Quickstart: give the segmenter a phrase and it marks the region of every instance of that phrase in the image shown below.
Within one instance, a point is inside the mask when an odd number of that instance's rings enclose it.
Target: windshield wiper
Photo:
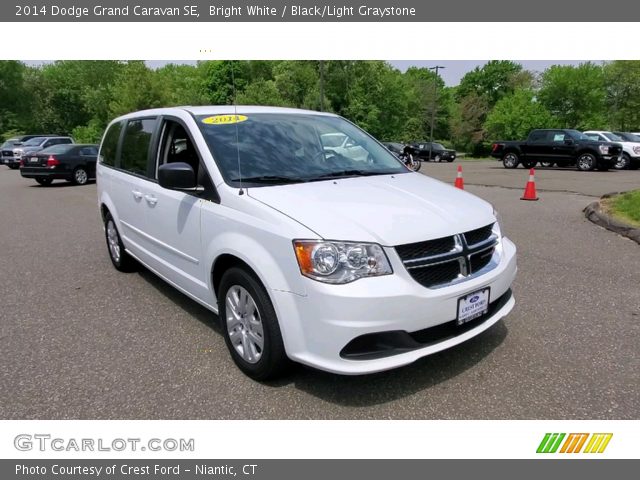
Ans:
[[[289,177],[285,176],[269,175],[262,176],[248,177],[230,179],[235,182],[257,183],[272,184],[289,184],[305,182],[305,180],[301,178]]]
[[[313,177],[308,178],[309,181],[320,180],[334,178],[350,177],[359,176],[365,176],[384,175],[398,173],[394,171],[373,171],[357,169],[351,169],[349,170],[345,170],[333,172],[328,173]]]

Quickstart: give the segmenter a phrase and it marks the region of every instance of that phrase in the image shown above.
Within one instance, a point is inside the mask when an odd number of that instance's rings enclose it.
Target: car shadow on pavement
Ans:
[[[43,189],[43,190],[67,187],[76,187],[80,188],[88,185],[95,184],[95,180],[90,180],[84,185],[77,185],[72,182],[66,181],[55,181],[50,184],[45,186],[35,183],[29,186],[30,188]]]
[[[279,388],[291,386],[323,400],[343,406],[362,407],[381,404],[412,395],[423,390],[434,388],[473,367],[484,359],[503,342],[508,333],[507,325],[501,320],[481,334],[455,347],[423,358],[407,366],[384,372],[369,375],[349,376],[338,375],[318,370],[298,364],[292,365],[290,372],[280,379],[261,383],[266,388]],[[190,315],[220,335],[222,331],[217,316],[170,285],[142,266],[138,269],[138,275]],[[243,375],[238,369],[237,375]]]
[[[441,384],[459,375],[479,363],[503,342],[509,332],[502,319],[480,335],[455,347],[423,358],[407,366],[375,374],[352,376],[336,375],[302,366],[297,366],[291,374],[273,385],[293,384],[297,388],[325,401],[348,407],[364,407],[387,403],[426,390],[437,387]]]
[[[137,274],[148,283],[162,294],[169,298],[173,302],[187,313],[213,330],[222,336],[222,331],[218,321],[218,316],[206,308],[182,293],[149,270],[142,265],[138,265]]]

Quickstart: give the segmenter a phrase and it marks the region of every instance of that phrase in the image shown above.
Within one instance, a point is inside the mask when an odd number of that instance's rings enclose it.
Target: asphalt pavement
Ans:
[[[265,385],[244,376],[231,361],[214,315],[145,270],[129,274],[119,273],[110,265],[97,207],[95,184],[78,187],[59,181],[45,188],[2,166],[0,172],[0,419],[561,419],[638,419],[640,400],[640,245],[588,222],[580,211],[601,194],[640,187],[640,171],[580,172],[570,169],[536,169],[539,202],[519,201],[529,172],[524,169],[504,170],[498,162],[455,162],[451,164],[424,164],[422,172],[453,184],[457,165],[462,163],[467,190],[493,203],[502,214],[505,232],[518,246],[519,273],[514,286],[516,306],[508,317],[472,340],[401,369],[362,377],[342,377],[298,366],[283,380]]]

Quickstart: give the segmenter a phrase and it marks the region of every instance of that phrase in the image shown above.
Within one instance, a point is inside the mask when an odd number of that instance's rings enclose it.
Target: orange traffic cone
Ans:
[[[458,164],[457,171],[457,176],[455,180],[454,186],[460,189],[464,189],[464,183],[462,173],[462,166]]]
[[[525,188],[524,195],[520,200],[536,201],[538,200],[535,183],[535,179],[534,177],[535,173],[534,168],[530,168],[529,178]]]

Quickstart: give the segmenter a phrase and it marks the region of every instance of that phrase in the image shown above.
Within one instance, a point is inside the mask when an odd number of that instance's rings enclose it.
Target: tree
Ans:
[[[588,62],[575,66],[552,66],[543,73],[541,87],[538,96],[540,101],[559,121],[560,128],[575,128],[581,130],[603,128],[606,124],[606,97],[605,80],[603,68],[593,63]]]
[[[6,132],[19,130],[21,126],[29,115],[31,106],[24,79],[26,67],[22,63],[15,61],[0,61],[0,132]]]
[[[525,138],[532,129],[541,128],[557,128],[557,121],[545,107],[538,102],[532,90],[528,89],[520,89],[498,101],[493,109],[488,115],[484,126],[488,138],[495,140],[517,140]]]
[[[112,118],[123,114],[139,110],[161,107],[168,103],[166,90],[151,70],[141,61],[132,61],[127,63],[115,80],[112,90],[112,100],[109,106],[110,115]]]
[[[484,123],[487,115],[490,111],[490,107],[486,96],[471,93],[470,95],[464,96],[456,106],[452,118],[451,129],[454,141],[454,146],[467,152],[478,153],[482,152],[482,143],[486,138],[486,133],[484,129]]]
[[[193,105],[206,105],[208,101],[206,80],[206,69],[201,66],[169,64],[153,72],[164,91],[163,95],[166,101],[166,106]]]
[[[625,131],[640,131],[640,62],[636,61],[628,61],[618,60],[607,64],[604,68],[606,99],[606,103],[610,128]]]
[[[481,67],[477,67],[463,76],[457,90],[458,99],[461,100],[465,97],[472,95],[485,97],[490,107],[493,107],[502,97],[511,93],[519,86],[526,86],[526,82],[532,80],[532,75],[528,72],[523,72],[521,65],[511,61],[505,61],[491,60]]]

